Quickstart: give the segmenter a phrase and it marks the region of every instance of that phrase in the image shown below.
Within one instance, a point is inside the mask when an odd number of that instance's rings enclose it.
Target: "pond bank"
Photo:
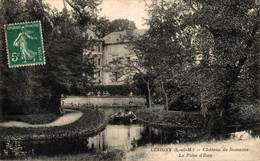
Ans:
[[[199,111],[191,111],[193,112],[185,111],[165,111],[163,107],[157,106],[159,107],[146,108],[144,107],[139,109],[135,109],[133,110],[139,122],[147,124],[155,127],[168,128],[188,128],[205,129],[210,119],[211,118],[207,116],[203,118]],[[235,121],[231,119],[227,119],[223,122],[218,122],[219,126],[220,124],[222,128],[234,128],[238,129],[242,127],[254,127],[255,125],[259,125],[260,123],[259,117],[256,117],[255,120],[247,121],[246,122],[244,118],[236,118],[236,121]]]
[[[242,156],[241,160],[258,160],[256,157],[260,141],[260,137],[252,137],[249,133],[245,132],[240,132],[232,133],[233,137],[228,140],[224,140],[218,141],[213,140],[209,142],[200,142],[186,143],[176,142],[172,141],[163,143],[159,141],[158,133],[161,131],[153,130],[152,134],[150,130],[145,130],[145,133],[141,132],[142,137],[133,137],[138,139],[134,141],[136,144],[135,148],[131,150],[128,150],[118,146],[118,144],[112,148],[111,146],[107,149],[102,149],[105,147],[100,147],[102,150],[95,149],[94,151],[78,153],[66,153],[52,156],[48,155],[35,156],[23,158],[26,160],[89,160],[134,160],[177,160],[206,160],[204,161],[213,160],[240,160],[233,156],[238,154]],[[117,139],[118,142],[122,142],[122,138],[121,138],[115,134],[123,129],[114,132],[111,138]],[[154,141],[157,140],[157,143],[150,143],[146,141],[150,138]],[[88,139],[90,146],[93,139]],[[182,158],[179,156],[180,154],[186,156]],[[159,138],[167,137],[167,134]],[[228,149],[228,150],[224,152],[223,148]],[[74,146],[78,146],[79,142]],[[171,138],[175,136],[170,135]],[[197,157],[191,157],[193,156],[197,155]],[[117,125],[118,127],[123,125]],[[130,138],[132,138],[132,132]],[[101,133],[101,139],[103,136]],[[84,140],[80,141],[84,143]],[[113,145],[115,145],[115,139]],[[100,139],[101,144],[103,144]],[[112,125],[108,125],[108,127]],[[111,136],[111,132],[109,136]],[[83,146],[86,147],[87,145]]]
[[[35,127],[33,128],[45,127],[62,126],[70,124],[74,122],[80,118],[83,114],[81,111],[66,109],[65,110],[66,113],[63,116],[57,117],[57,119],[53,121],[48,123],[38,124],[32,124],[21,121],[10,121],[2,122],[0,123],[0,127],[15,127],[24,128]]]
[[[157,127],[168,128],[204,128],[208,120],[208,117],[204,118],[200,115],[202,114],[191,112],[193,113],[178,111],[166,111],[162,108],[159,107],[155,108],[144,108],[135,110],[134,112],[137,117],[137,120],[143,123],[151,125]]]
[[[57,138],[53,139],[36,140],[34,139],[18,141],[2,141],[0,144],[3,148],[3,153],[0,154],[1,159],[9,159],[42,160],[131,160],[135,160],[135,154],[129,158],[127,153],[132,153],[132,151],[139,151],[140,148],[146,148],[151,149],[154,145],[158,145],[158,148],[172,146],[180,147],[184,145],[189,145],[204,143],[204,141],[199,138],[202,132],[200,128],[163,128],[151,126],[148,124],[139,123],[135,124],[106,124],[106,121],[110,115],[115,113],[121,109],[115,108],[112,109],[104,108],[95,109],[86,107],[84,113],[87,122],[81,122],[82,128],[88,127],[92,129],[98,130],[94,125],[98,120],[102,120],[105,122],[105,129],[101,132],[95,131],[96,133],[92,136],[79,134],[74,137],[70,137],[58,139]],[[214,131],[211,140],[222,140],[229,139],[234,140],[234,138],[241,139],[255,138],[259,136],[259,129],[244,129],[245,131],[240,130],[238,134],[236,129],[228,129],[221,132],[218,130]],[[70,130],[73,134],[75,130],[79,131],[78,126],[72,127]],[[130,109],[134,112],[142,109]],[[176,111],[171,111],[171,118]],[[141,151],[137,156],[142,156],[143,152]],[[59,132],[62,136],[63,131]],[[56,131],[55,135],[59,135]],[[217,132],[217,136],[213,135]],[[160,152],[152,152],[156,154]],[[70,125],[75,125],[74,123]],[[91,125],[94,127],[89,127]]]
[[[74,122],[73,123],[61,126],[40,127],[34,128],[36,127],[28,127],[24,128],[12,127],[0,127],[0,133],[2,134],[0,137],[0,141],[17,140],[23,140],[52,139],[72,137],[83,136],[81,135],[88,136],[94,135],[103,130],[106,126],[107,122],[104,118],[104,113],[94,108],[86,108],[82,109],[78,109],[83,115],[79,117],[77,114],[78,119]]]
[[[43,161],[60,161],[69,160],[74,161],[81,160],[98,161],[119,161],[123,160],[125,153],[124,151],[115,149],[116,150],[111,150],[103,152],[95,152],[82,154],[64,155],[60,155],[52,157],[48,156],[31,157],[25,158],[23,159],[25,160],[32,161],[30,160],[39,161],[45,160]]]

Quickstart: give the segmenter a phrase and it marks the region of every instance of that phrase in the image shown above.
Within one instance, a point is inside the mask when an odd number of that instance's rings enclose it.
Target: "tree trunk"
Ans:
[[[0,123],[3,119],[3,115],[2,106],[0,104]]]
[[[61,102],[61,94],[54,90],[52,90],[51,93],[50,103],[50,107],[49,107],[51,112],[53,112],[57,114],[60,114]]]
[[[24,76],[25,80],[25,88],[22,89],[26,92],[24,94],[24,98],[23,98],[25,103],[23,109],[23,113],[26,114],[31,114],[35,107],[33,107],[34,104],[32,103],[33,99],[33,98],[35,95],[33,94],[33,90],[34,86],[33,85],[34,81],[32,75],[36,73],[33,72],[35,71],[31,69],[33,68],[28,69],[26,67],[23,71]]]
[[[165,108],[168,112],[169,107],[168,102],[168,96],[166,92],[163,84],[162,77],[161,78],[161,88],[165,98]]]
[[[203,117],[205,118],[207,113],[208,113],[208,111],[207,104],[204,103],[205,99],[204,101],[205,97],[205,95],[202,91],[200,94],[200,105],[201,103],[200,111]]]
[[[169,110],[169,106],[167,93],[165,92],[164,91],[165,95],[165,107],[167,111]]]
[[[152,103],[151,102],[151,90],[149,86],[149,81],[147,84],[146,82],[148,94],[148,102],[147,107],[150,108],[151,108]]]
[[[216,118],[214,114],[213,117],[212,115],[209,121],[205,130],[205,135],[203,137],[204,140],[208,140],[210,138],[211,132],[214,126],[216,119],[214,118]]]

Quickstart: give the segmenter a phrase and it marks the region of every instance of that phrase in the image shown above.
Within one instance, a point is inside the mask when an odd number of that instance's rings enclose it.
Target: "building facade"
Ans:
[[[87,49],[83,50],[83,61],[89,61],[94,64],[95,68],[93,78],[92,78],[95,84],[102,84],[103,80],[103,64],[102,66],[103,60],[103,46],[104,42],[102,39],[98,39],[96,35],[90,30],[87,31],[87,32],[89,40],[93,40],[90,42],[94,44],[90,45],[93,46],[89,49]],[[84,76],[84,73],[83,74]]]
[[[118,79],[116,75],[112,75],[112,73],[108,68],[109,63],[116,59],[121,58],[128,60],[135,58],[135,54],[127,48],[127,43],[129,43],[129,41],[123,38],[129,34],[128,31],[120,31],[118,32],[113,32],[109,34],[102,39],[98,40],[93,33],[89,32],[90,37],[95,38],[96,38],[96,43],[91,51],[89,50],[84,51],[83,55],[88,56],[94,63],[96,67],[95,76],[94,74],[95,82],[96,84],[107,85],[118,85],[123,84],[125,83],[121,80],[125,78],[124,77],[119,80]],[[140,35],[144,34],[146,30],[135,30],[130,32],[132,33],[130,34]]]
[[[127,43],[129,43],[129,41],[125,39],[125,35],[126,37],[128,33],[129,35],[128,31],[121,31],[117,32],[113,32],[103,38],[104,42],[103,59],[103,80],[102,84],[105,85],[114,85],[123,84],[126,82],[122,81],[126,76],[121,78],[119,81],[116,74],[112,75],[111,70],[110,72],[107,68],[107,65],[114,60],[118,58],[124,58],[125,60],[129,60],[135,58],[135,54],[134,52],[127,49]],[[131,34],[137,35],[141,35],[145,33],[145,30],[135,30],[130,32],[132,33]]]

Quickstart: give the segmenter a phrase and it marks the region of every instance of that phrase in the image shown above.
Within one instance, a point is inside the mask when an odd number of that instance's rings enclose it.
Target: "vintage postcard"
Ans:
[[[260,0],[254,0],[57,0],[9,0],[0,2],[0,160],[40,160],[61,161],[65,160],[112,161],[260,161],[260,56]]]

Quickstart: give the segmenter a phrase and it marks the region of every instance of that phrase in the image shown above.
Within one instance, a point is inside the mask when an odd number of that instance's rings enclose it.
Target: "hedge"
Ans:
[[[97,134],[104,129],[105,129],[107,122],[104,118],[104,113],[95,108],[84,108],[86,109],[79,109],[84,113],[83,116],[73,123],[68,125],[51,127],[43,127],[35,128],[31,127],[27,128],[7,127],[0,127],[0,146],[3,150],[0,153],[0,159],[6,159],[11,158],[15,156],[20,157],[24,154],[17,154],[21,152],[19,148],[21,148],[16,146],[16,143],[31,141],[42,142],[40,141],[58,139],[71,139],[81,137],[85,137],[93,136]],[[7,151],[8,153],[3,152]]]

